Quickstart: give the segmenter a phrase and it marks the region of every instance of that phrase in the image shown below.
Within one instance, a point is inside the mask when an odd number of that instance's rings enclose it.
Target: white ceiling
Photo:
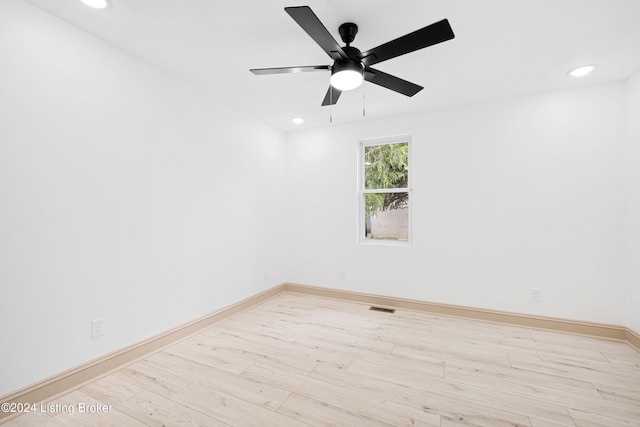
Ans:
[[[256,76],[249,72],[249,68],[331,64],[331,60],[283,10],[287,6],[309,5],[341,45],[337,29],[342,22],[352,21],[360,27],[353,45],[364,51],[447,17],[456,35],[456,39],[378,64],[375,68],[424,86],[412,99],[368,83],[364,85],[367,119],[480,101],[625,79],[640,69],[640,0],[307,0],[297,3],[278,0],[111,0],[111,8],[102,11],[90,9],[77,0],[26,0],[31,3],[124,50],[172,73],[285,131],[300,128],[290,121],[298,115],[306,120],[302,127],[328,125],[330,108],[320,106],[328,86],[329,72]],[[343,94],[332,112],[334,124],[362,120],[363,88]],[[573,66],[596,63],[599,67],[588,77],[577,80],[566,75]]]

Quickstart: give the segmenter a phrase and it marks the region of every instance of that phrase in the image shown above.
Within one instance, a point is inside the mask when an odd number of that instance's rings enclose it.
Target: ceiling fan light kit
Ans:
[[[345,60],[340,60],[335,62],[331,70],[330,84],[336,89],[342,91],[346,91],[354,89],[360,86],[364,79],[364,68],[360,62],[356,60],[349,59]]]
[[[372,65],[449,40],[455,37],[447,18],[364,52],[351,45],[358,31],[357,25],[350,22],[342,24],[339,28],[339,34],[345,46],[341,47],[311,9],[306,5],[296,7],[286,7],[285,10],[296,22],[325,52],[334,61],[333,65],[319,66],[305,66],[251,69],[252,74],[258,75],[322,71],[331,70],[330,86],[321,105],[323,106],[336,104],[342,92],[354,89],[361,85],[364,80],[410,97],[421,91],[423,87],[370,67]]]

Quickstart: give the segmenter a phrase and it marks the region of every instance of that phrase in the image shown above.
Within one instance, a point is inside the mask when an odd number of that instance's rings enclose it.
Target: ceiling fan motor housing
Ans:
[[[349,70],[352,71],[356,71],[362,74],[364,67],[361,61],[357,59],[348,59],[344,60],[339,60],[335,61],[333,65],[331,71],[333,75],[340,72]]]
[[[361,52],[360,50],[354,47],[350,46],[345,46],[343,47],[342,48],[343,52],[347,55],[348,58],[355,59],[359,59]]]

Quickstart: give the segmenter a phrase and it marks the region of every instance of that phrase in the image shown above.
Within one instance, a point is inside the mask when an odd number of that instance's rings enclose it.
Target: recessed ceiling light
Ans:
[[[596,67],[593,65],[585,65],[587,66],[583,66],[576,68],[569,72],[569,75],[573,77],[583,77],[591,73]]]
[[[297,117],[292,119],[292,122],[297,125],[300,125],[304,123],[304,119],[299,117]]]
[[[83,3],[93,8],[99,9],[103,9],[108,7],[109,3],[108,4],[108,0],[81,0]]]

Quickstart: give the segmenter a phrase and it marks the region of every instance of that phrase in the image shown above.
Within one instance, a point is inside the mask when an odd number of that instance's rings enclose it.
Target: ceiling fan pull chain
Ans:
[[[364,83],[364,68],[362,72],[363,80],[362,88],[363,98],[363,117],[366,117],[365,106],[365,87],[366,85]]]
[[[330,123],[332,123],[332,108],[333,104],[332,99],[333,91],[333,87],[330,83],[330,95],[329,93],[330,101]]]

